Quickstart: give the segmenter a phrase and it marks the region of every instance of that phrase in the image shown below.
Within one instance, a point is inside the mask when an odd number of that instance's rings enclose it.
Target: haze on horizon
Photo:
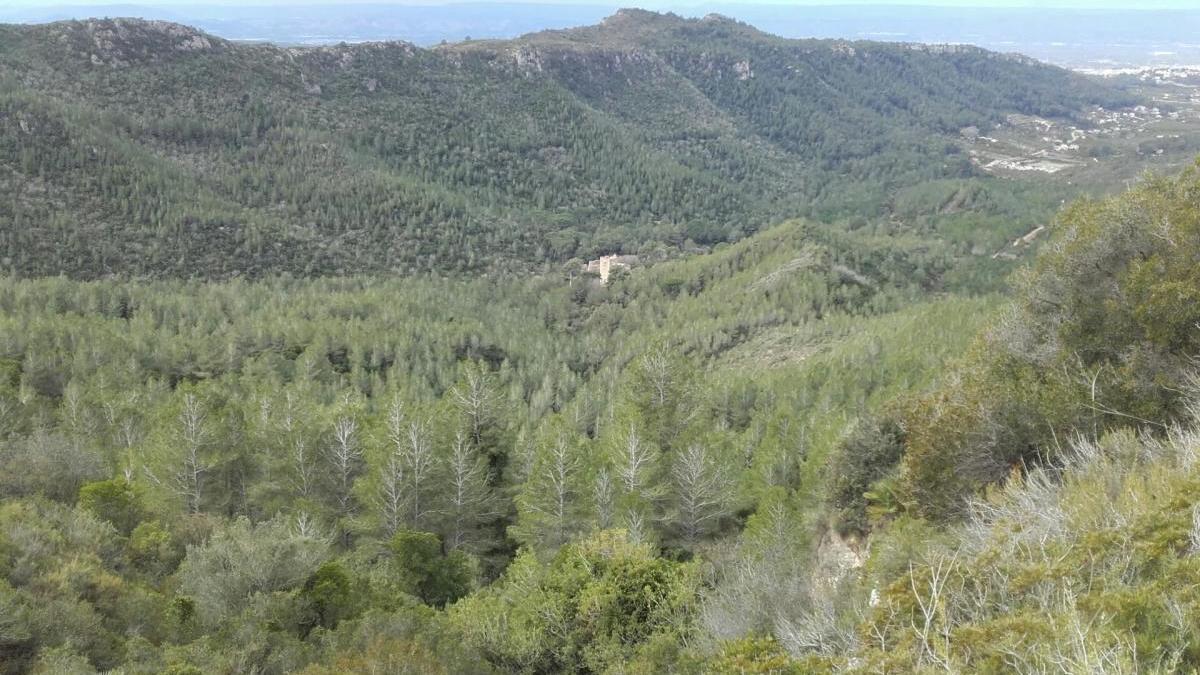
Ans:
[[[589,0],[536,0],[529,2],[513,3],[506,0],[472,0],[468,2],[457,2],[453,0],[354,0],[349,3],[334,3],[327,0],[251,0],[247,2],[236,0],[140,0],[133,2],[114,2],[110,0],[66,0],[58,2],[43,0],[8,0],[7,5],[11,8],[52,8],[94,6],[136,6],[159,7],[198,6],[225,7],[325,5],[340,4],[361,5],[436,6],[456,4],[483,4],[504,5],[511,4],[632,6],[651,8],[662,7],[702,7],[706,5],[774,5],[786,7],[807,7],[855,5],[862,6],[923,6],[955,8],[1138,10],[1192,10],[1197,8],[1194,0],[1052,0],[1048,2],[1041,0],[725,0],[721,3],[653,0],[641,2],[593,2]]]
[[[446,2],[437,0],[351,0],[343,5],[326,0],[65,0],[11,0],[0,8],[0,23],[40,23],[68,19],[127,16],[184,23],[226,39],[304,45],[400,40],[423,46],[473,39],[513,38],[526,33],[595,24],[624,6],[698,17],[711,13],[727,15],[770,33],[790,38],[830,38],[926,43],[964,43],[1005,52],[1017,52],[1061,66],[1090,69],[1174,66],[1200,65],[1200,11],[1191,0],[1050,0],[1051,8],[1039,0],[698,0],[563,0]]]

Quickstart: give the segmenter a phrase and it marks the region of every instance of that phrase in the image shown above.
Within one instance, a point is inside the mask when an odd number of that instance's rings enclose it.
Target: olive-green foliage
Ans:
[[[852,531],[863,533],[867,528],[867,509],[868,491],[875,482],[888,474],[901,458],[903,451],[903,430],[891,416],[862,418],[840,443],[830,463],[829,476],[830,504],[837,509],[838,528],[843,534]]]
[[[479,672],[520,663],[602,670],[630,661],[645,673],[704,662],[708,652],[688,653],[703,570],[766,498],[797,520],[772,575],[751,590],[759,599],[803,567],[809,529],[822,505],[825,460],[854,417],[930,382],[939,363],[959,351],[995,303],[993,296],[926,298],[928,277],[975,263],[938,239],[888,244],[885,235],[793,221],[707,254],[644,265],[604,287],[576,273],[519,279],[373,278],[207,282],[38,279],[0,281],[0,362],[12,365],[0,381],[0,457],[0,508],[17,514],[0,529],[0,568],[13,609],[4,648],[23,670],[66,641],[94,667],[156,673],[166,669],[353,672],[406,663],[424,672]],[[513,598],[522,570],[533,575],[576,541],[611,526],[630,526],[631,554],[590,583],[565,552],[546,588],[577,599],[569,640],[531,614],[528,630],[499,631],[503,610],[480,601],[499,577]],[[561,437],[569,440],[571,466],[562,501],[563,527],[547,516],[558,502],[550,452]],[[619,451],[636,432],[648,459],[634,467]],[[779,611],[752,612],[752,632],[769,631]],[[642,612],[664,587],[674,593],[662,611]],[[775,593],[775,610],[796,596]],[[471,625],[469,641],[455,626]]]
[[[704,664],[704,672],[714,675],[752,675],[759,674],[782,675],[799,675],[803,673],[821,673],[822,669],[806,668],[796,661],[771,638],[758,638],[749,637],[729,642],[717,655]]]
[[[335,561],[323,563],[306,581],[300,593],[300,598],[312,616],[312,625],[333,629],[343,619],[350,618],[354,615],[356,606],[355,591],[352,580],[340,564]]]
[[[87,658],[77,652],[68,644],[44,651],[37,660],[31,672],[36,674],[53,675],[94,675],[98,672],[89,662]]]
[[[131,482],[118,479],[99,481],[87,484],[80,489],[78,502],[80,507],[109,522],[123,534],[128,535],[141,524],[146,515],[143,499],[137,489]]]
[[[461,550],[443,554],[441,541],[435,534],[424,532],[401,531],[394,535],[390,543],[393,553],[393,564],[402,586],[428,604],[441,607],[462,597],[471,589],[472,573],[469,560]]]
[[[942,518],[959,512],[965,498],[982,485],[1000,480],[1020,465],[1049,458],[1074,429],[1094,435],[1123,425],[1161,428],[1182,414],[1193,360],[1200,349],[1197,257],[1200,253],[1200,212],[1194,207],[1200,187],[1200,171],[1194,168],[1175,178],[1152,178],[1124,195],[1104,201],[1078,203],[1060,216],[1054,242],[1018,282],[1017,298],[998,323],[981,336],[944,387],[913,404],[905,422],[904,489],[911,504],[923,515]]]
[[[97,669],[114,668],[123,661],[124,641],[122,626],[139,625],[146,636],[158,641],[164,638],[165,599],[154,590],[121,575],[125,562],[120,539],[113,527],[85,511],[45,501],[7,501],[0,508],[0,566],[6,579],[0,582],[0,604],[3,633],[0,642],[4,672],[24,672],[42,658],[42,668],[53,668],[50,663],[78,663],[80,656]]]
[[[185,553],[180,541],[158,522],[147,520],[138,524],[129,535],[128,554],[134,566],[152,577],[161,577],[175,570]]]
[[[85,484],[103,478],[105,474],[102,458],[90,447],[86,447],[63,434],[42,428],[29,435],[19,435],[0,446],[0,462],[4,463],[0,475],[0,489],[6,495],[42,495],[62,501],[72,501]],[[22,377],[26,387],[37,387],[39,381],[36,372]]]
[[[1190,672],[1200,665],[1200,634],[1193,620],[1200,598],[1195,591],[1200,572],[1195,504],[1200,491],[1196,467],[1200,438],[1193,428],[1177,430],[1165,441],[1137,437],[1123,430],[1096,441],[1080,439],[1060,455],[1061,469],[1037,469],[974,503],[968,522],[954,529],[945,544],[918,543],[919,559],[882,577],[894,579],[882,591],[862,630],[876,638],[854,657],[860,672],[910,672],[929,667],[962,672],[1036,672],[1066,664],[1088,664],[1101,672]]]
[[[631,543],[623,531],[605,531],[561,549],[547,564],[528,551],[521,553],[497,583],[453,606],[450,618],[471,646],[482,651],[497,666],[522,672],[604,672],[648,655],[642,653],[664,636],[676,641],[688,629],[699,578],[695,565],[674,562],[657,557],[648,545]]]
[[[790,222],[703,255],[657,260],[603,285],[571,269],[525,279],[361,278],[246,282],[2,280],[0,287],[0,663],[8,672],[124,669],[128,672],[606,672],[1041,671],[1172,672],[1200,666],[1196,632],[1196,437],[1186,424],[1197,334],[1198,170],[1174,180],[1153,179],[1121,199],[1073,207],[1005,312],[993,320],[996,297],[968,294],[996,288],[995,271],[930,220],[924,234],[868,225]],[[945,202],[990,199],[966,183],[902,195],[909,215]],[[858,538],[835,539],[829,516],[854,533],[870,532],[869,559],[858,575],[839,563]],[[988,329],[952,368],[943,368],[989,320]]]
[[[238,613],[257,595],[290,590],[301,586],[318,568],[327,554],[327,544],[316,537],[292,530],[291,524],[280,518],[255,524],[241,518],[215,530],[207,542],[199,546],[190,546],[180,568],[181,592],[196,600],[200,618],[211,625]]]

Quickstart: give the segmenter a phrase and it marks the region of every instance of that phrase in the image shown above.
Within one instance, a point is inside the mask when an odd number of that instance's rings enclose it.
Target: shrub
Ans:
[[[835,509],[836,527],[841,534],[864,533],[868,530],[866,494],[872,484],[889,474],[901,458],[904,446],[904,433],[898,421],[890,416],[872,416],[861,419],[843,439],[831,459],[829,480],[830,502]]]
[[[393,564],[405,590],[430,605],[440,607],[452,602],[466,595],[471,590],[472,574],[471,560],[461,551],[453,551],[447,555],[443,554],[441,540],[436,534],[404,530],[394,535],[391,541],[391,548],[394,555]]]
[[[254,594],[294,589],[303,583],[318,567],[326,556],[328,546],[324,541],[292,531],[288,524],[280,519],[254,524],[244,517],[216,529],[206,544],[189,547],[179,572],[181,591],[195,599],[199,617],[208,624],[241,612]]]
[[[145,511],[142,495],[130,482],[119,478],[89,483],[79,489],[79,506],[113,525],[118,531],[127,536],[135,529],[145,516]]]
[[[356,609],[355,595],[351,579],[339,562],[331,561],[323,564],[307,579],[299,595],[307,615],[303,621],[302,629],[304,633],[313,627],[335,628],[342,619],[354,616]]]

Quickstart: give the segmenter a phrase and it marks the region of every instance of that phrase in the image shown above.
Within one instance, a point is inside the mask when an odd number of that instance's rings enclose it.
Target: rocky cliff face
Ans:
[[[816,548],[815,563],[812,569],[810,583],[813,588],[824,588],[832,591],[838,588],[842,581],[862,568],[866,560],[866,543],[858,539],[843,537],[830,527],[820,539]]]
[[[138,64],[144,64],[171,58],[172,54],[207,51],[226,48],[228,43],[189,27],[168,22],[131,19],[102,19],[55,24],[50,30],[51,44],[58,44],[94,65],[105,65],[118,68]]]

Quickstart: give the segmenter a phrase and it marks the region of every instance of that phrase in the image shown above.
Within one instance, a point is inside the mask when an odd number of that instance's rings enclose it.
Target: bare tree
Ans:
[[[18,402],[23,406],[30,405],[37,395],[36,391],[23,379],[18,385],[17,396]]]
[[[284,401],[277,414],[278,424],[282,431],[289,434],[296,430],[298,426],[298,419],[300,415],[298,402],[295,393],[291,391],[287,391],[284,395]]]
[[[132,448],[139,443],[142,437],[142,431],[139,423],[140,421],[135,415],[127,414],[121,418],[120,422],[117,428],[116,435],[117,441],[122,448],[127,450]]]
[[[194,394],[189,393],[185,396],[182,409],[178,418],[183,449],[182,459],[173,477],[177,492],[183,496],[189,513],[199,513],[202,505],[205,478],[211,466],[205,455],[205,446],[209,443],[210,434],[207,424],[207,414],[201,403]]]
[[[737,638],[752,633],[764,634],[773,633],[783,646],[790,648],[786,632],[788,621],[793,622],[810,608],[813,577],[808,559],[797,551],[797,542],[807,531],[779,500],[760,506],[759,517],[763,519],[755,530],[742,535],[731,560],[717,566],[717,583],[704,593],[699,619],[705,638],[719,642]]]
[[[270,423],[274,416],[274,408],[272,400],[266,396],[258,396],[259,419],[259,423],[264,426]]]
[[[111,394],[106,393],[106,397],[101,407],[101,415],[105,425],[112,437],[112,442],[115,447],[128,452],[141,441],[143,433],[141,428],[139,411],[140,407],[140,395],[136,392],[130,392],[119,398],[115,392]],[[132,468],[127,466],[123,469],[128,473]]]
[[[674,376],[670,355],[664,346],[659,345],[646,352],[640,360],[640,366],[646,382],[651,387],[651,403],[657,407],[665,406],[669,400],[671,387]]]
[[[632,425],[624,442],[619,447],[617,455],[616,469],[623,489],[626,494],[644,498],[652,498],[655,486],[650,484],[657,462],[656,450],[641,439],[636,430]]]
[[[1191,527],[1189,533],[1189,537],[1190,549],[1193,554],[1200,553],[1200,504],[1193,506]]]
[[[72,381],[66,387],[63,393],[61,407],[62,423],[66,430],[74,450],[78,452],[83,439],[91,435],[93,431],[92,416],[84,400],[82,392],[76,381]]]
[[[624,524],[629,540],[634,543],[644,543],[648,541],[647,532],[644,516],[640,511],[633,509],[628,509],[625,514],[624,520]]]
[[[379,471],[379,500],[384,527],[389,534],[393,534],[404,524],[419,528],[425,528],[434,511],[434,480],[438,465],[429,421],[409,419],[401,400],[397,397],[389,406],[386,417],[387,454]]]
[[[854,629],[859,622],[846,622],[840,617],[829,591],[810,592],[809,603],[811,607],[794,617],[781,616],[776,618],[773,634],[789,653],[798,656],[806,653],[837,654],[853,653],[859,643]]]
[[[296,517],[293,527],[293,532],[297,537],[319,541],[328,541],[327,538],[321,530],[319,523],[310,514],[305,511],[301,511]]]
[[[618,504],[626,513],[627,526],[633,512],[638,514],[637,522],[641,524],[659,517],[658,507],[664,494],[659,466],[660,454],[656,447],[642,438],[634,426],[630,425],[628,432],[617,445],[613,462],[620,497]]]
[[[402,457],[390,453],[381,469],[378,499],[385,533],[389,536],[394,535],[400,528],[404,521],[406,514],[406,479]]]
[[[404,406],[400,398],[396,397],[389,406],[385,420],[388,451],[380,469],[378,501],[385,531],[389,536],[394,534],[403,523],[406,513],[406,495],[407,489],[404,458],[407,441]]]
[[[385,421],[386,425],[386,437],[393,454],[400,454],[405,442],[406,430],[406,415],[403,402],[399,396],[396,396],[389,405]]]
[[[552,549],[567,542],[575,526],[576,504],[579,486],[578,473],[581,467],[581,463],[572,446],[572,442],[564,435],[560,434],[551,442],[542,447],[534,469],[519,498],[523,512],[520,527],[527,539],[535,540]]]
[[[909,575],[910,588],[919,611],[914,615],[911,626],[918,642],[918,667],[924,666],[927,662],[949,672],[953,670],[950,660],[950,651],[949,628],[946,624],[944,606],[946,594],[946,583],[956,571],[957,553],[951,557],[937,556],[936,561],[928,566],[929,574],[928,583],[918,584],[917,577],[910,562]]]
[[[574,496],[573,476],[579,467],[579,461],[570,451],[569,444],[561,438],[551,447],[551,460],[548,470],[551,488],[551,514],[553,519],[555,540],[559,543],[566,542],[569,518],[570,503]]]
[[[119,399],[114,395],[106,400],[102,406],[102,414],[104,422],[112,437],[112,444],[118,452],[114,455],[114,459],[126,482],[132,482],[138,462],[133,449],[142,441],[144,435],[141,416],[137,411],[140,397],[136,392]]]
[[[311,453],[306,440],[302,434],[296,434],[292,440],[291,453],[294,486],[297,493],[304,498],[311,498],[316,478]]]
[[[352,490],[354,479],[358,471],[362,456],[362,451],[357,437],[358,425],[352,417],[342,417],[335,423],[332,443],[327,446],[327,458],[332,472],[331,476],[337,508],[340,515],[347,515],[351,513],[353,496]]]
[[[676,491],[677,508],[676,521],[686,541],[691,543],[706,533],[719,522],[721,518],[729,513],[730,491],[730,482],[704,445],[694,443],[678,456],[673,469],[673,474]]]
[[[593,501],[598,526],[602,529],[610,528],[613,524],[614,498],[614,486],[611,474],[607,468],[600,468],[593,482]]]
[[[448,548],[470,547],[475,543],[473,538],[482,520],[494,514],[491,508],[493,497],[488,482],[488,469],[485,459],[480,457],[464,434],[460,432],[455,435],[448,461],[448,492],[446,509],[448,520],[448,526],[445,541]]]
[[[2,395],[0,395],[0,439],[3,439],[14,433],[18,418],[18,407],[15,400]]]
[[[414,527],[421,528],[432,511],[432,499],[427,499],[427,494],[431,488],[432,477],[436,470],[436,459],[434,455],[432,435],[428,422],[413,421],[408,424],[407,436],[408,440],[403,456],[403,460],[407,470],[408,487],[409,519]]]
[[[483,430],[494,420],[499,402],[499,395],[492,384],[486,371],[476,365],[466,369],[463,379],[451,390],[451,396],[467,423],[471,441],[475,448],[483,448]]]

